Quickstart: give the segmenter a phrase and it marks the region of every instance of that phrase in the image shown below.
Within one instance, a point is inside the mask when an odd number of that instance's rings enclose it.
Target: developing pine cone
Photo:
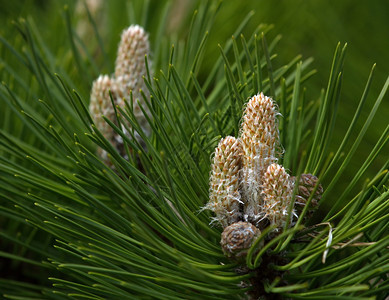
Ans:
[[[125,97],[127,101],[131,101],[131,92],[133,100],[132,106],[134,115],[146,135],[150,134],[151,130],[150,126],[140,107],[140,104],[149,117],[151,115],[147,106],[144,102],[140,89],[147,97],[149,96],[148,91],[143,79],[147,74],[145,59],[147,55],[149,64],[150,64],[150,57],[149,59],[150,49],[148,35],[142,27],[138,25],[132,25],[124,30],[121,35],[121,39],[118,47],[117,58],[115,64],[115,79],[125,92]],[[122,100],[120,106],[124,107],[124,101]],[[141,141],[140,137],[136,133],[136,138]]]
[[[145,56],[149,54],[149,44],[148,37],[143,28],[137,25],[133,25],[123,31],[119,45],[115,68],[115,74],[111,78],[107,75],[100,75],[93,83],[90,99],[90,105],[89,109],[97,127],[108,141],[118,150],[121,155],[125,157],[126,155],[122,138],[107,124],[101,116],[102,115],[118,125],[116,121],[115,111],[110,98],[109,91],[111,91],[112,97],[114,104],[122,109],[126,107],[124,99],[128,101],[134,100],[130,105],[133,110],[134,116],[145,134],[150,136],[151,128],[140,106],[141,104],[146,114],[150,116],[147,106],[143,101],[143,97],[140,91],[141,89],[145,96],[149,96],[148,91],[143,79],[147,73],[145,61]],[[99,156],[103,159],[106,164],[111,165],[106,152],[102,149],[98,149]],[[135,137],[143,146],[144,143],[139,134],[135,132]],[[124,126],[120,129],[129,137],[131,137]],[[121,120],[129,127],[131,126],[125,119]]]
[[[227,257],[232,258],[238,260],[243,260],[247,255],[248,251],[252,245],[255,240],[261,235],[261,231],[249,222],[244,222],[240,221],[229,226],[225,228],[221,236],[221,246],[224,253]]]
[[[279,142],[278,122],[276,117],[279,114],[277,110],[276,105],[272,98],[265,96],[261,93],[252,97],[247,104],[243,117],[243,121],[241,127],[241,138],[243,150],[242,171],[242,189],[245,202],[244,209],[245,219],[254,222],[258,221],[262,216],[262,202],[261,187],[263,175],[269,165],[277,161]]]
[[[264,174],[262,187],[263,203],[263,211],[267,220],[269,220],[271,225],[276,225],[275,232],[280,232],[285,227],[288,217],[290,225],[293,218],[293,211],[292,209],[291,216],[288,216],[288,210],[293,198],[293,193],[294,181],[282,166],[275,163],[269,166]]]
[[[221,140],[216,148],[213,161],[210,179],[209,200],[205,208],[213,211],[216,216],[215,218],[224,228],[231,224],[240,220],[241,216],[240,208],[241,198],[239,187],[240,182],[239,178],[240,174],[242,151],[240,141],[234,137],[228,136]]]
[[[309,174],[302,174],[300,177],[298,189],[296,196],[295,203],[296,208],[299,214],[301,213],[309,198],[313,192],[315,188],[318,183],[318,179],[315,175]],[[323,192],[323,188],[321,184],[319,184],[316,190],[310,203],[311,208],[316,208],[322,196]]]
[[[115,111],[111,101],[109,91],[111,94],[115,105],[119,99],[123,96],[123,91],[114,79],[111,78],[107,75],[100,75],[93,83],[91,91],[89,110],[97,128],[103,135],[114,147],[120,151],[123,149],[123,143],[121,138],[113,129],[102,117],[103,115],[107,118],[116,123]],[[106,164],[110,165],[110,162],[106,152],[99,147],[98,152],[99,156],[103,159]]]

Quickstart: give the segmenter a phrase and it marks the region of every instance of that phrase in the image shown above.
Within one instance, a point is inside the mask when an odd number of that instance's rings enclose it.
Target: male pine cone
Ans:
[[[252,97],[247,104],[243,117],[243,121],[241,127],[241,138],[243,151],[242,172],[242,189],[244,200],[244,217],[249,221],[256,222],[263,217],[263,200],[261,192],[261,186],[264,174],[268,166],[277,161],[277,149],[279,145],[279,137],[277,117],[278,113],[276,106],[272,98],[265,96],[261,93]]]
[[[240,220],[241,216],[240,206],[241,200],[241,195],[239,190],[240,180],[240,172],[242,157],[242,148],[239,140],[232,136],[228,136],[220,141],[215,151],[210,178],[210,188],[209,192],[210,198],[208,203],[205,208],[213,211],[216,216],[215,218],[224,228],[231,224]]]
[[[149,53],[149,46],[148,37],[143,28],[137,25],[133,25],[123,31],[119,45],[115,68],[115,72],[113,76],[101,75],[93,82],[90,99],[90,104],[89,109],[97,128],[122,156],[126,155],[122,138],[109,126],[101,116],[101,114],[117,125],[114,106],[113,108],[109,92],[111,92],[113,103],[125,111],[125,100],[130,101],[130,106],[133,110],[134,117],[146,135],[150,134],[150,126],[139,104],[144,104],[143,97],[140,91],[143,91],[144,95],[148,98],[148,92],[144,82],[144,78],[147,73],[145,58]],[[103,149],[98,149],[98,154],[107,165],[112,166],[107,154]],[[135,137],[139,142],[144,143],[137,132],[135,132]],[[143,110],[150,115],[146,105],[142,105]],[[124,126],[120,129],[130,137]],[[126,122],[127,127],[131,126]]]

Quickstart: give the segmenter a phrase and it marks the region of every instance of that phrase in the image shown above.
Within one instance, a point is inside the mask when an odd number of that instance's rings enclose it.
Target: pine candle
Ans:
[[[261,191],[262,178],[268,166],[277,161],[276,155],[279,144],[279,140],[278,123],[276,118],[278,114],[274,101],[261,93],[251,98],[248,103],[245,110],[241,127],[241,138],[243,151],[242,174],[242,190],[245,202],[244,209],[244,216],[248,221],[257,222],[263,218],[263,197]]]
[[[228,136],[220,141],[215,151],[210,178],[210,198],[208,203],[205,208],[213,211],[216,216],[215,218],[224,228],[231,224],[240,220],[241,216],[240,208],[241,200],[241,195],[239,190],[240,180],[240,172],[242,157],[242,150],[240,141],[234,137]]]

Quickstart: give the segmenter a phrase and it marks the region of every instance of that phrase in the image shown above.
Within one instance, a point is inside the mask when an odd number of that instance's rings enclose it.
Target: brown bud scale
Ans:
[[[221,236],[221,246],[223,251],[225,255],[231,258],[238,259],[243,259],[247,254],[254,241],[259,237],[261,233],[260,230],[250,223],[240,221],[229,226],[225,228]]]

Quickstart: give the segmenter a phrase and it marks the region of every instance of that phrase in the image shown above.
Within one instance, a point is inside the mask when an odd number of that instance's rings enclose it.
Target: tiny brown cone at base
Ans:
[[[209,201],[204,208],[211,210],[215,213],[214,220],[221,224],[224,229],[221,238],[221,244],[223,252],[229,258],[241,261],[246,255],[253,242],[265,228],[271,225],[271,229],[258,247],[259,250],[264,245],[264,241],[269,241],[293,225],[295,220],[298,216],[317,184],[317,177],[310,174],[303,174],[298,184],[298,191],[294,202],[295,177],[289,175],[283,166],[277,163],[282,156],[277,117],[279,115],[276,104],[273,99],[261,93],[252,97],[246,105],[240,130],[239,138],[229,136],[221,140],[215,150],[210,178],[209,193]],[[318,204],[323,190],[320,184],[315,192],[312,202],[313,206]]]
[[[310,203],[310,207],[305,217],[307,219],[311,217],[321,198],[323,193],[323,189],[322,184],[318,183],[318,179],[315,175],[309,174],[301,174],[300,179],[298,183],[298,188],[295,199],[295,205],[297,213],[300,214],[306,205],[308,200],[316,187],[316,190],[314,194]]]
[[[237,260],[244,260],[250,248],[255,241],[260,235],[261,231],[252,224],[248,222],[244,222],[240,221],[232,224],[225,228],[221,236],[221,246],[224,254],[228,257]],[[258,250],[263,246],[259,245]]]

